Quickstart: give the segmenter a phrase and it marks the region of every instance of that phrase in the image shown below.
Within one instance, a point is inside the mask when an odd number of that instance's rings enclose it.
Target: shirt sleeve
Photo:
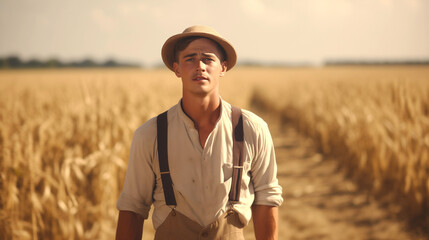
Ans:
[[[116,206],[118,210],[131,211],[140,214],[147,220],[153,197],[153,191],[155,183],[155,177],[152,164],[155,137],[150,127],[151,123],[149,122],[143,125],[135,132],[130,149],[129,160],[123,190],[119,197]]]
[[[272,138],[266,123],[264,122],[256,132],[256,148],[255,155],[251,167],[253,186],[254,184],[255,196],[254,205],[280,206],[283,202],[282,193],[282,187],[279,185],[277,177],[277,169],[275,153]]]

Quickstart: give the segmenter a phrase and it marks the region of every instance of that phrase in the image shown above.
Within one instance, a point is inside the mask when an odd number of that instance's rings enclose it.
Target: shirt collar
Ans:
[[[188,128],[192,128],[195,129],[195,126],[193,121],[184,111],[182,105],[182,99],[180,99],[178,103],[179,115],[182,120]],[[224,104],[225,104],[221,97],[220,100],[220,115],[218,120],[217,121],[218,124],[222,118],[225,118],[225,116],[222,116],[226,114],[224,111],[225,107]]]

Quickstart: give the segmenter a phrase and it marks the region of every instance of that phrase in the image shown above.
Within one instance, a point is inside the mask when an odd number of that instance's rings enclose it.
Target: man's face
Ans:
[[[201,38],[191,42],[184,50],[179,52],[178,59],[173,65],[176,76],[182,78],[183,90],[183,95],[188,94],[201,96],[205,96],[218,93],[219,78],[223,76],[226,71],[226,62],[221,62],[221,53],[218,48],[216,43],[208,39]]]

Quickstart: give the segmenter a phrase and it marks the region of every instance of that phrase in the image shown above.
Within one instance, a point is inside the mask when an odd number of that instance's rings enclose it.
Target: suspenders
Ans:
[[[158,154],[160,171],[161,177],[164,193],[165,200],[167,205],[177,205],[172,186],[172,181],[171,176],[169,171],[168,158],[168,149],[167,142],[168,136],[167,111],[164,112],[157,117],[157,126],[158,148]]]
[[[232,105],[232,115],[233,137],[233,167],[232,184],[231,189],[229,195],[229,201],[238,202],[240,197],[241,181],[242,177],[243,165],[243,144],[244,140],[243,121],[241,109]]]
[[[233,171],[231,189],[229,195],[229,201],[234,202],[238,202],[240,197],[241,181],[243,169],[243,147],[244,137],[242,113],[240,108],[232,106],[232,115],[233,137]],[[167,111],[157,116],[158,152],[160,171],[164,194],[165,200],[167,205],[177,206],[172,185],[172,181],[169,169],[168,160],[168,148],[167,144],[168,134]]]

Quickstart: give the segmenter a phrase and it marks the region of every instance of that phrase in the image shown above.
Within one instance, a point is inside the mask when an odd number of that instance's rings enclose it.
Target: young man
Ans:
[[[282,202],[282,189],[278,183],[274,149],[267,124],[261,119],[249,111],[242,110],[241,114],[232,113],[232,107],[219,96],[219,80],[236,64],[236,54],[232,45],[211,28],[203,26],[193,26],[167,40],[162,49],[163,62],[182,80],[182,99],[164,114],[165,123],[162,123],[162,116],[151,119],[136,130],[134,135],[124,187],[117,204],[120,211],[117,230],[117,239],[141,239],[143,222],[147,217],[152,203],[154,207],[152,219],[156,230],[155,239],[244,239],[242,230],[253,215],[256,239],[277,239],[278,231],[278,207]],[[242,149],[238,155],[234,146],[240,145],[234,139],[237,123],[231,123],[234,115],[241,116],[242,132],[245,136],[241,139]],[[234,158],[241,155],[241,164],[236,164]]]

